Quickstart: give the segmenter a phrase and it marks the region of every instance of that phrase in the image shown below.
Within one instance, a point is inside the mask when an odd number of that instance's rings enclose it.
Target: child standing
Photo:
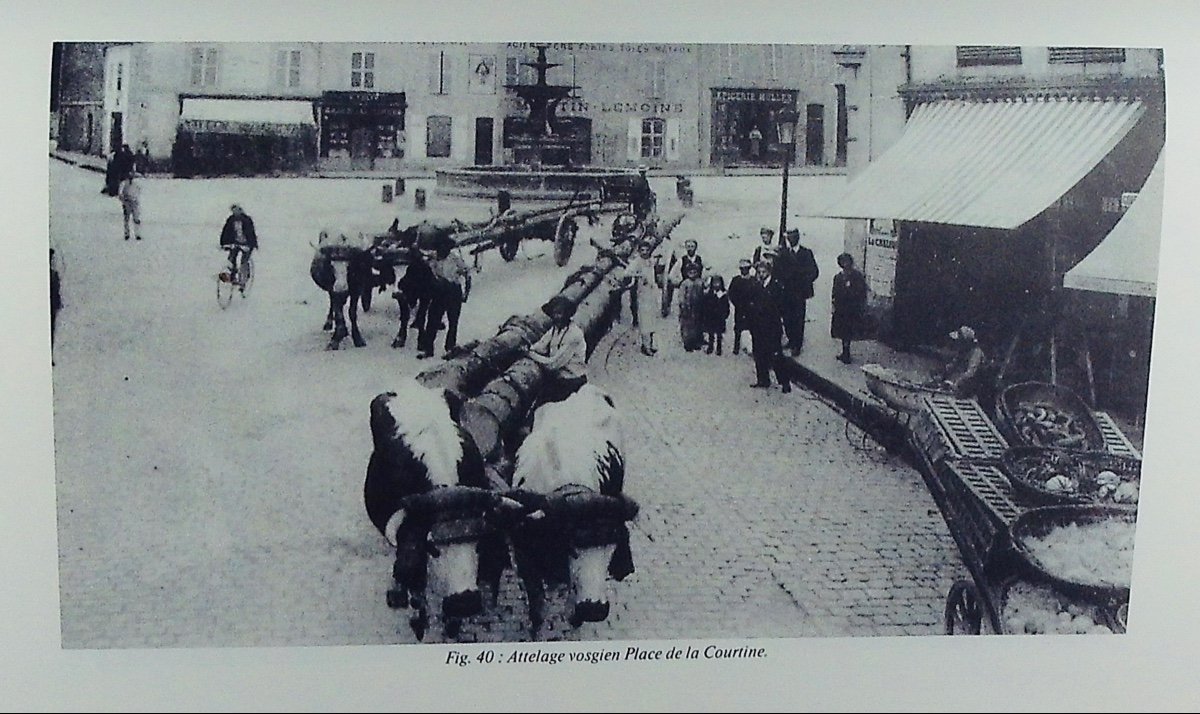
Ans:
[[[702,268],[697,264],[685,266],[683,274],[684,278],[679,286],[679,318],[682,342],[685,350],[689,352],[699,349],[703,342],[701,318],[701,306],[704,289],[700,279]]]
[[[702,301],[702,325],[707,343],[706,353],[711,355],[715,351],[717,355],[722,355],[722,344],[730,308],[730,301],[725,289],[723,277],[719,275],[712,275],[707,282]]]
[[[743,258],[739,263],[739,273],[730,280],[728,292],[728,298],[733,310],[734,317],[733,324],[734,335],[732,352],[736,355],[740,353],[742,332],[750,330],[752,309],[751,300],[754,290],[755,277],[751,275],[751,261]]]

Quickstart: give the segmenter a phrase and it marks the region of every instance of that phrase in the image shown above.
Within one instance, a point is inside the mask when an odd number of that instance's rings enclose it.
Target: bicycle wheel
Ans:
[[[250,253],[246,253],[243,257],[239,271],[240,275],[241,293],[243,298],[249,293],[254,277],[254,264]]]
[[[223,309],[228,307],[232,299],[235,290],[235,286],[226,270],[217,274],[217,298],[219,306]]]

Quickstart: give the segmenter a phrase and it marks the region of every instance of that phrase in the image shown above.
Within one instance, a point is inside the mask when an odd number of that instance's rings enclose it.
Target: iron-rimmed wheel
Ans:
[[[960,634],[980,635],[982,631],[983,614],[979,594],[973,583],[961,579],[952,585],[947,596],[944,621],[946,635]]]
[[[573,249],[578,228],[576,221],[568,214],[564,214],[559,220],[554,237],[554,261],[558,267],[565,267],[570,259]]]

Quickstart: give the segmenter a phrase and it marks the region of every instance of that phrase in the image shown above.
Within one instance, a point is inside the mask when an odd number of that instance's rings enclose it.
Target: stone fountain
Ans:
[[[438,170],[436,174],[437,191],[444,195],[464,197],[493,198],[503,191],[515,199],[555,201],[599,198],[603,184],[614,185],[624,183],[638,174],[632,169],[590,166],[590,120],[556,118],[557,105],[579,87],[572,85],[550,85],[546,79],[547,70],[561,65],[546,60],[546,45],[537,45],[537,61],[522,63],[537,71],[535,84],[513,84],[504,86],[517,94],[529,110],[527,117],[508,117],[505,121],[506,147],[512,149],[513,164],[505,166],[475,166]]]

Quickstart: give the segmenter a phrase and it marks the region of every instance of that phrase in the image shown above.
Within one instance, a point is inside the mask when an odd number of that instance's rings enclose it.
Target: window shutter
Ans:
[[[440,52],[432,52],[427,58],[428,91],[432,94],[438,94],[440,87]]]
[[[680,157],[680,119],[667,119],[666,123],[665,150],[667,161],[677,161]]]
[[[638,161],[641,156],[641,118],[631,117],[628,121],[627,150],[627,158],[632,161]]]
[[[406,118],[407,152],[413,159],[422,159],[427,158],[426,145],[427,140],[426,131],[426,119],[424,115],[408,114]]]
[[[452,93],[452,78],[454,74],[453,68],[455,64],[453,61],[454,58],[448,53],[443,53],[442,60],[442,93],[447,95]]]

